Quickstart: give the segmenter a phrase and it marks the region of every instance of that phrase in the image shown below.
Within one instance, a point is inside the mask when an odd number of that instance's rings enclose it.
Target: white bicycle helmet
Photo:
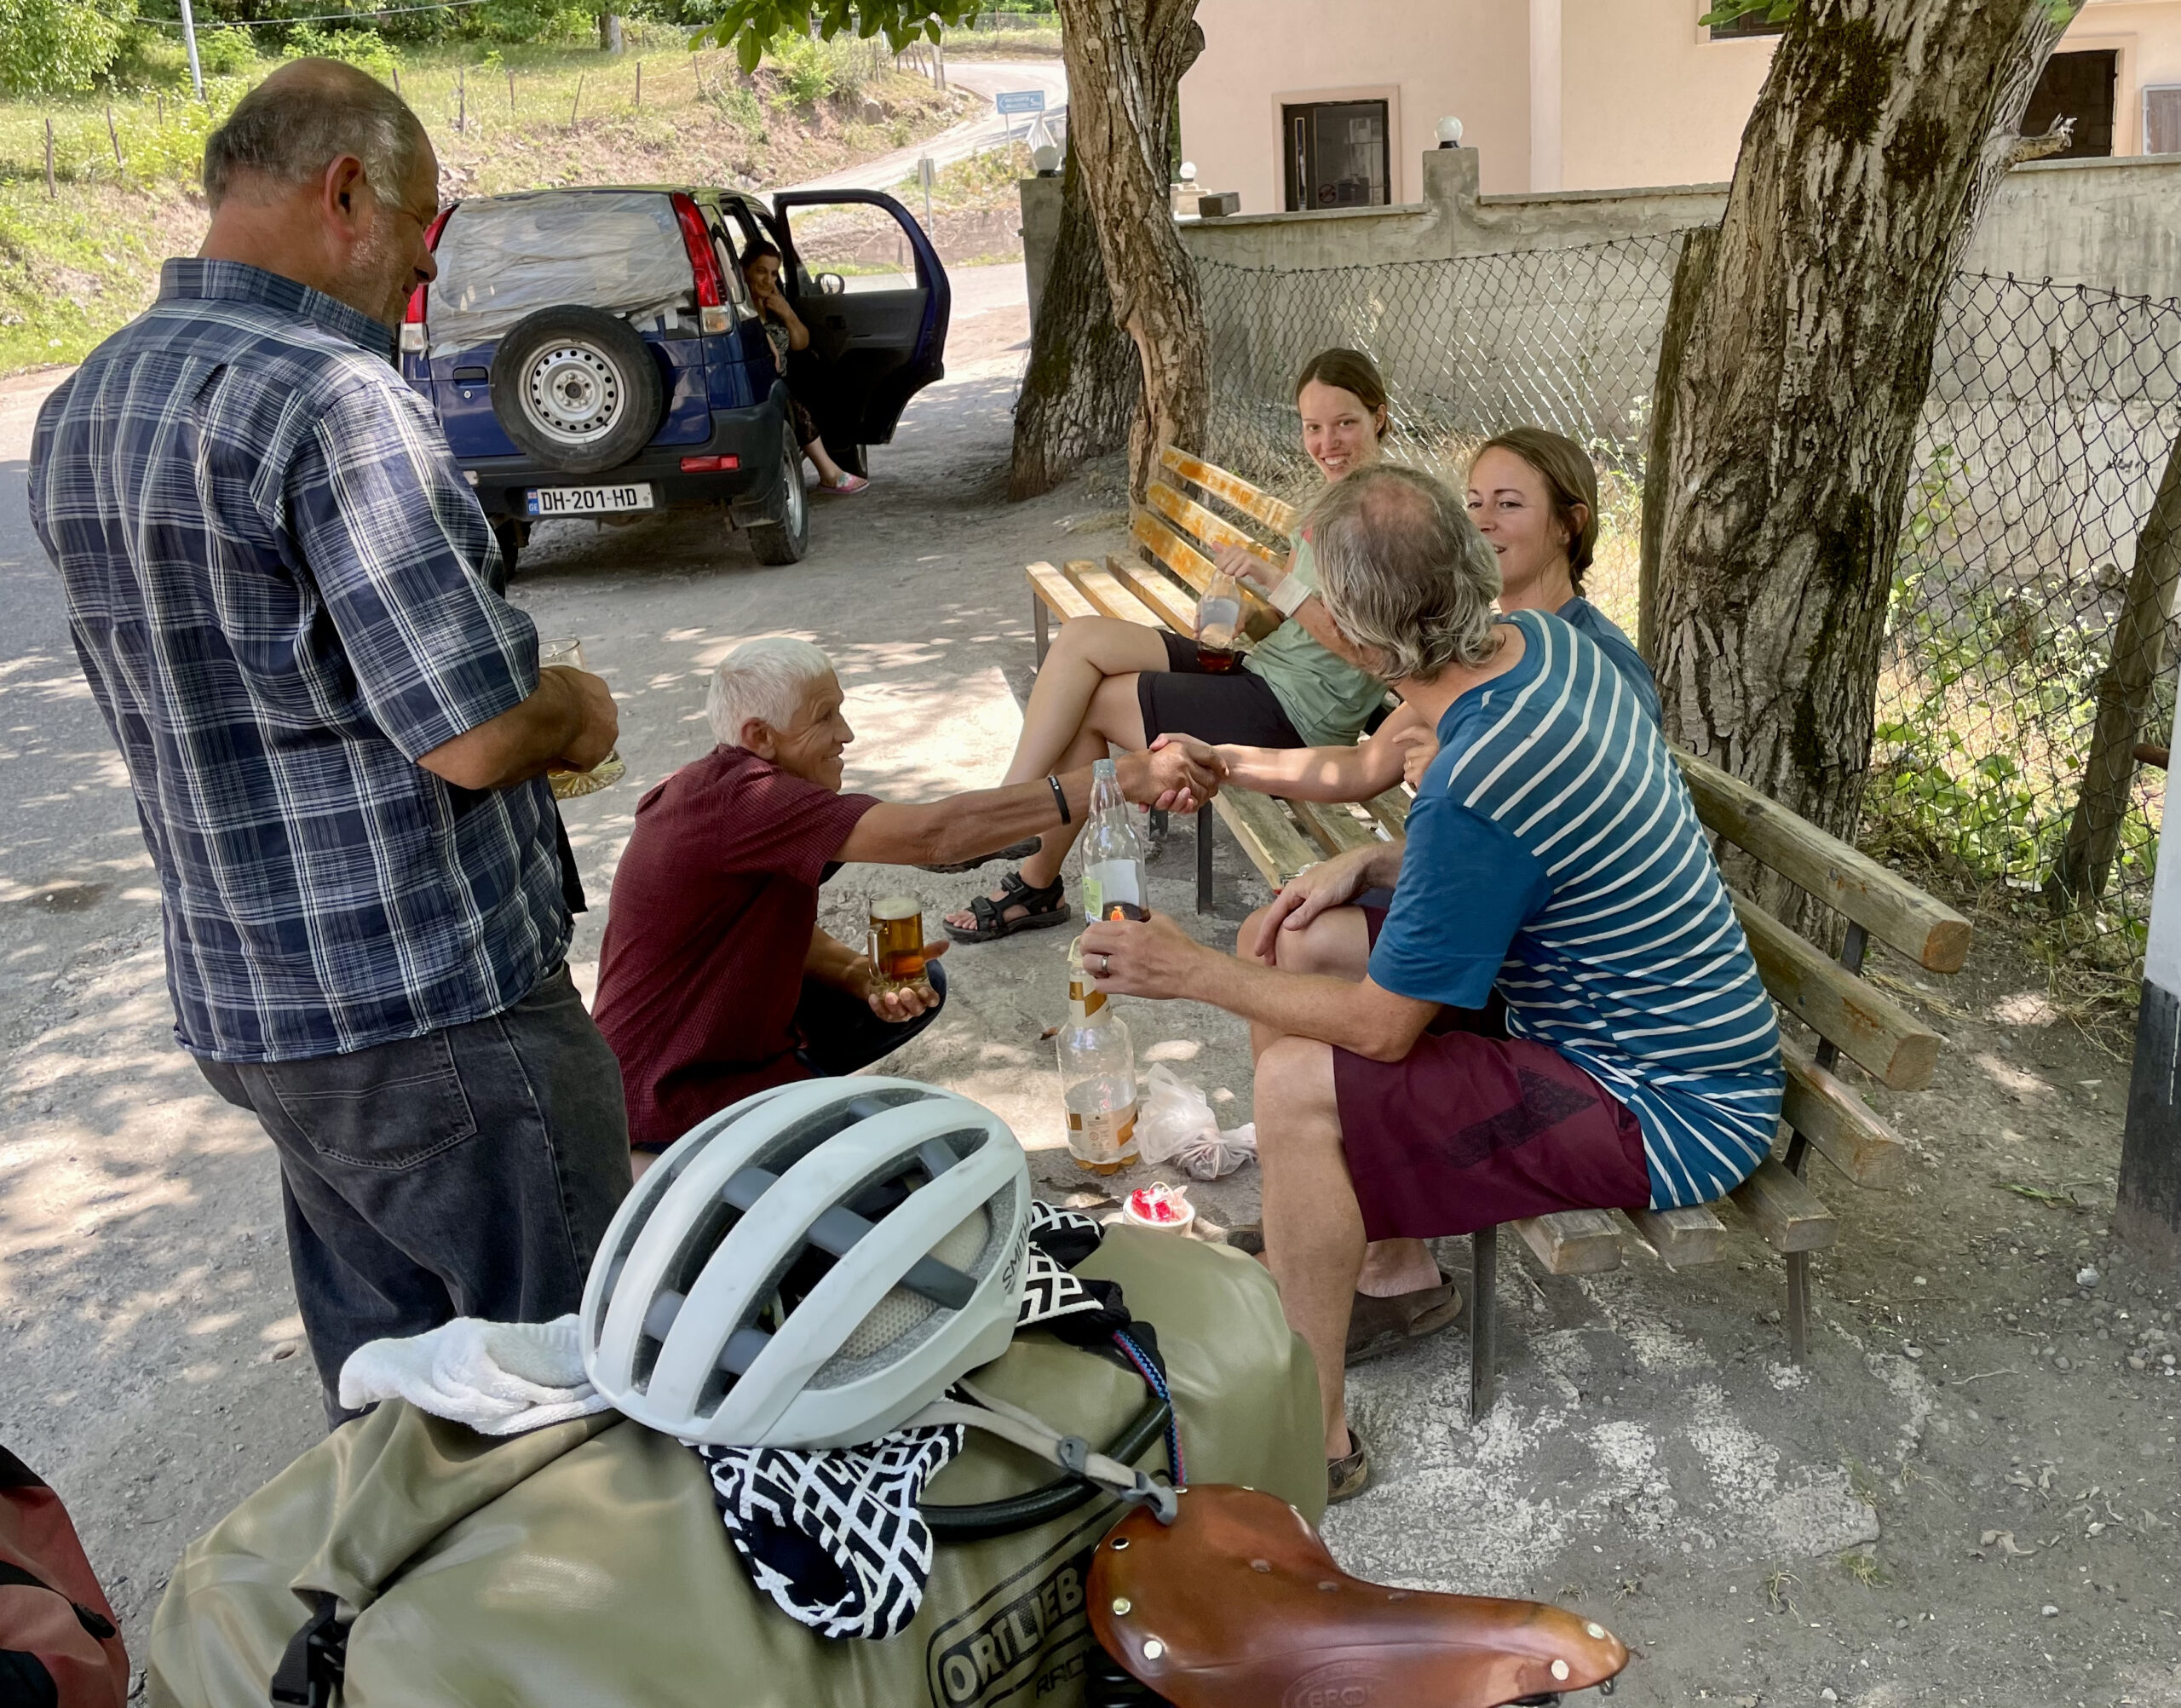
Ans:
[[[1000,1356],[1011,1340],[1023,1285],[1029,1190],[1027,1158],[1000,1119],[968,1098],[910,1080],[856,1077],[803,1082],[757,1095],[701,1123],[664,1153],[618,1210],[588,1277],[581,1315],[584,1363],[596,1388],[626,1416],[678,1438],[711,1444],[814,1448],[865,1444],[895,1429],[968,1371]]]

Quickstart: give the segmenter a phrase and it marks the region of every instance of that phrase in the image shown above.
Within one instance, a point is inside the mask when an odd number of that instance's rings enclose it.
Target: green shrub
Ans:
[[[829,45],[800,36],[789,35],[775,39],[767,55],[781,74],[790,99],[798,105],[814,104],[835,92],[841,82],[840,56],[827,51]]]
[[[0,89],[14,94],[53,95],[87,89],[108,72],[119,54],[133,12],[133,0],[108,0],[106,4],[83,3],[83,0],[0,0]]]
[[[323,57],[351,64],[384,82],[391,82],[400,62],[397,53],[374,29],[321,31],[305,22],[291,27],[283,54],[285,58]]]
[[[258,56],[255,40],[250,30],[235,26],[200,30],[197,34],[199,68],[205,76],[245,75],[254,68]]]

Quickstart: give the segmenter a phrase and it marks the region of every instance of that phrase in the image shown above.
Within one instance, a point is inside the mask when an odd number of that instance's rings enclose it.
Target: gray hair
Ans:
[[[716,742],[739,747],[743,725],[754,718],[783,732],[791,727],[809,684],[833,673],[833,664],[821,649],[807,641],[777,635],[752,640],[736,647],[716,667],[708,688],[705,713]]]
[[[326,59],[306,58],[280,67],[246,94],[206,141],[201,178],[208,204],[216,209],[233,188],[238,175],[256,172],[294,186],[314,182],[336,158],[352,155],[362,163],[366,179],[388,200],[399,194],[429,141],[423,125],[399,95],[357,67]]]
[[[1449,665],[1480,666],[1493,656],[1493,605],[1502,589],[1497,556],[1469,518],[1462,498],[1436,478],[1410,468],[1382,465],[1359,469],[1332,485],[1311,507],[1301,524],[1315,553],[1323,604],[1340,631],[1357,647],[1378,654],[1387,679],[1430,681]]]

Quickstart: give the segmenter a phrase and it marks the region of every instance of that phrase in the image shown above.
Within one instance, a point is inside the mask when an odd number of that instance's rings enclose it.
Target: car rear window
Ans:
[[[462,204],[450,216],[435,251],[440,273],[427,298],[431,354],[447,355],[494,341],[529,314],[549,306],[578,305],[622,315],[640,326],[663,320],[670,328],[695,307],[692,266],[668,195],[662,191],[527,193]]]

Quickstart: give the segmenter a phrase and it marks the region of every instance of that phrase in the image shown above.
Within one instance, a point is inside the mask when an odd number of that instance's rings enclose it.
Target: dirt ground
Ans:
[[[1511,1240],[1502,1264],[1501,1399],[1479,1425],[1466,1420],[1467,1352],[1457,1331],[1357,1372],[1355,1409],[1379,1466],[1377,1486],[1328,1519],[1328,1538],[1350,1570],[1414,1584],[1558,1598],[1614,1627],[1637,1650],[1621,1699],[1645,1703],[2181,1704],[2181,1386],[2176,1276],[2152,1274],[2106,1236],[2127,1065],[2068,1021],[2005,930],[1988,930],[1958,980],[1884,965],[1951,1040],[1932,1090],[1908,1097],[1863,1087],[1915,1147],[1908,1184],[1883,1194],[1813,1171],[1842,1220],[1840,1243],[1816,1260],[1811,1362],[1786,1363],[1779,1261],[1739,1222],[1728,1262],[1675,1275],[1640,1250],[1615,1274],[1548,1278]],[[0,751],[20,781],[0,861],[0,1437],[63,1492],[139,1653],[167,1570],[183,1544],[317,1438],[321,1422],[288,1285],[270,1147],[248,1121],[215,1100],[170,1038],[152,891],[123,780],[91,712],[20,518],[26,394],[0,394],[0,581],[19,615],[18,639],[0,652]],[[826,647],[849,689],[849,786],[901,799],[987,782],[1011,748],[1032,645],[1022,562],[1120,549],[1123,494],[1108,468],[1019,508],[1002,497],[1021,309],[961,318],[947,382],[917,402],[863,498],[820,502],[809,561],[768,570],[699,515],[542,529],[514,589],[547,634],[578,634],[621,699],[628,783],[571,806],[569,823],[592,896],[601,905],[640,791],[704,750],[703,676],[739,639],[784,630]],[[1042,935],[952,955],[949,1011],[889,1065],[983,1100],[1016,1125],[1055,1195],[1090,1184],[1065,1159],[1048,1028],[1063,1012],[1062,939]],[[1125,1003],[1142,1061],[1167,1061],[1243,1120],[1251,1091],[1242,1028],[1200,1005]],[[1263,891],[1223,842],[1216,913],[1194,915],[1192,831],[1179,825],[1154,867],[1154,902],[1223,946]],[[826,890],[826,922],[849,934],[873,894],[908,889],[934,914],[970,893],[972,879],[852,866]],[[1254,1214],[1255,1166],[1194,1194],[1219,1226]],[[592,975],[603,906],[580,923],[578,972]],[[1466,1241],[1442,1254],[1465,1274]]]

